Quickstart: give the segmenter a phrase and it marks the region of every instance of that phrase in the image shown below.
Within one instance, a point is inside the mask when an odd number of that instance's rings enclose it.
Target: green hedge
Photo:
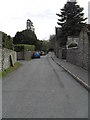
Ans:
[[[14,45],[14,50],[18,52],[23,51],[31,51],[35,50],[35,46],[33,45],[21,44],[18,44]]]

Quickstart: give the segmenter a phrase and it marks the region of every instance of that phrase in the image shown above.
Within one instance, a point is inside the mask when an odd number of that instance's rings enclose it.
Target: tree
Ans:
[[[48,52],[49,46],[49,41],[47,41],[43,40],[42,43],[42,51],[47,52]]]
[[[62,12],[60,14],[56,14],[59,18],[57,24],[60,25],[62,31],[61,36],[62,40],[62,44],[66,44],[67,39],[67,35],[68,36],[78,35],[81,30],[86,24],[84,21],[88,18],[84,18],[83,8],[78,5],[77,6],[77,2],[67,2],[64,7],[60,12]]]
[[[49,47],[49,42],[44,40],[37,40],[36,50],[41,51],[47,52]]]
[[[34,29],[33,22],[29,19],[28,18],[26,25],[27,28],[26,29],[21,31],[22,32],[17,32],[14,38],[13,39],[13,43],[16,44],[24,44],[35,45],[35,47],[37,43],[37,39]]]
[[[37,41],[37,38],[35,32],[31,30],[24,30],[20,32],[17,32],[14,38],[13,39],[13,43],[16,44],[23,44],[36,45]]]
[[[28,19],[26,24],[27,30],[31,30],[34,31],[34,29],[33,22],[29,19]]]
[[[42,49],[42,41],[41,40],[37,40],[36,46],[36,50],[41,51]]]
[[[7,33],[2,32],[2,47],[4,48],[13,49],[13,38],[9,35],[5,34]]]

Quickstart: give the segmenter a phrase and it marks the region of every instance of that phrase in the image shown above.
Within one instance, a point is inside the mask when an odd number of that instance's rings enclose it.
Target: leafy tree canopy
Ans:
[[[20,31],[22,32],[17,32],[14,38],[13,39],[13,43],[16,44],[24,44],[31,45],[35,45],[35,50],[40,50],[38,51],[44,50],[42,51],[47,51],[48,47],[48,42],[46,41],[38,40],[35,33],[33,23],[29,18],[27,21],[26,28],[27,26],[26,30]]]
[[[31,30],[24,30],[20,32],[17,32],[14,38],[13,39],[13,43],[16,44],[23,44],[36,45],[37,39],[35,32]]]
[[[14,49],[13,48],[13,38],[11,36],[6,34],[7,33],[2,32],[2,48]]]
[[[37,43],[36,48],[37,50],[47,52],[49,47],[49,42],[44,40],[38,40]]]
[[[31,30],[34,31],[34,27],[33,23],[29,18],[27,21],[27,27],[26,25],[27,29],[27,30]]]

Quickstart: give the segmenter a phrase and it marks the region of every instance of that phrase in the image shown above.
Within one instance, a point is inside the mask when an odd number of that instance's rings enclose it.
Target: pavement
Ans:
[[[84,87],[89,91],[90,91],[90,87],[88,83],[88,71],[80,67],[70,63],[70,62],[65,61],[67,60],[57,58],[53,52],[52,51],[51,56],[52,60],[58,65],[60,66],[74,78],[75,78],[76,82],[77,81]]]

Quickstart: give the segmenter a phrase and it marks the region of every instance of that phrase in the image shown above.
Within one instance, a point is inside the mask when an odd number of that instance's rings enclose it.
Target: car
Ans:
[[[35,51],[32,55],[33,60],[35,58],[40,58],[40,56],[39,52],[37,52]]]
[[[45,55],[45,53],[46,52],[42,51],[40,53],[41,56]]]

